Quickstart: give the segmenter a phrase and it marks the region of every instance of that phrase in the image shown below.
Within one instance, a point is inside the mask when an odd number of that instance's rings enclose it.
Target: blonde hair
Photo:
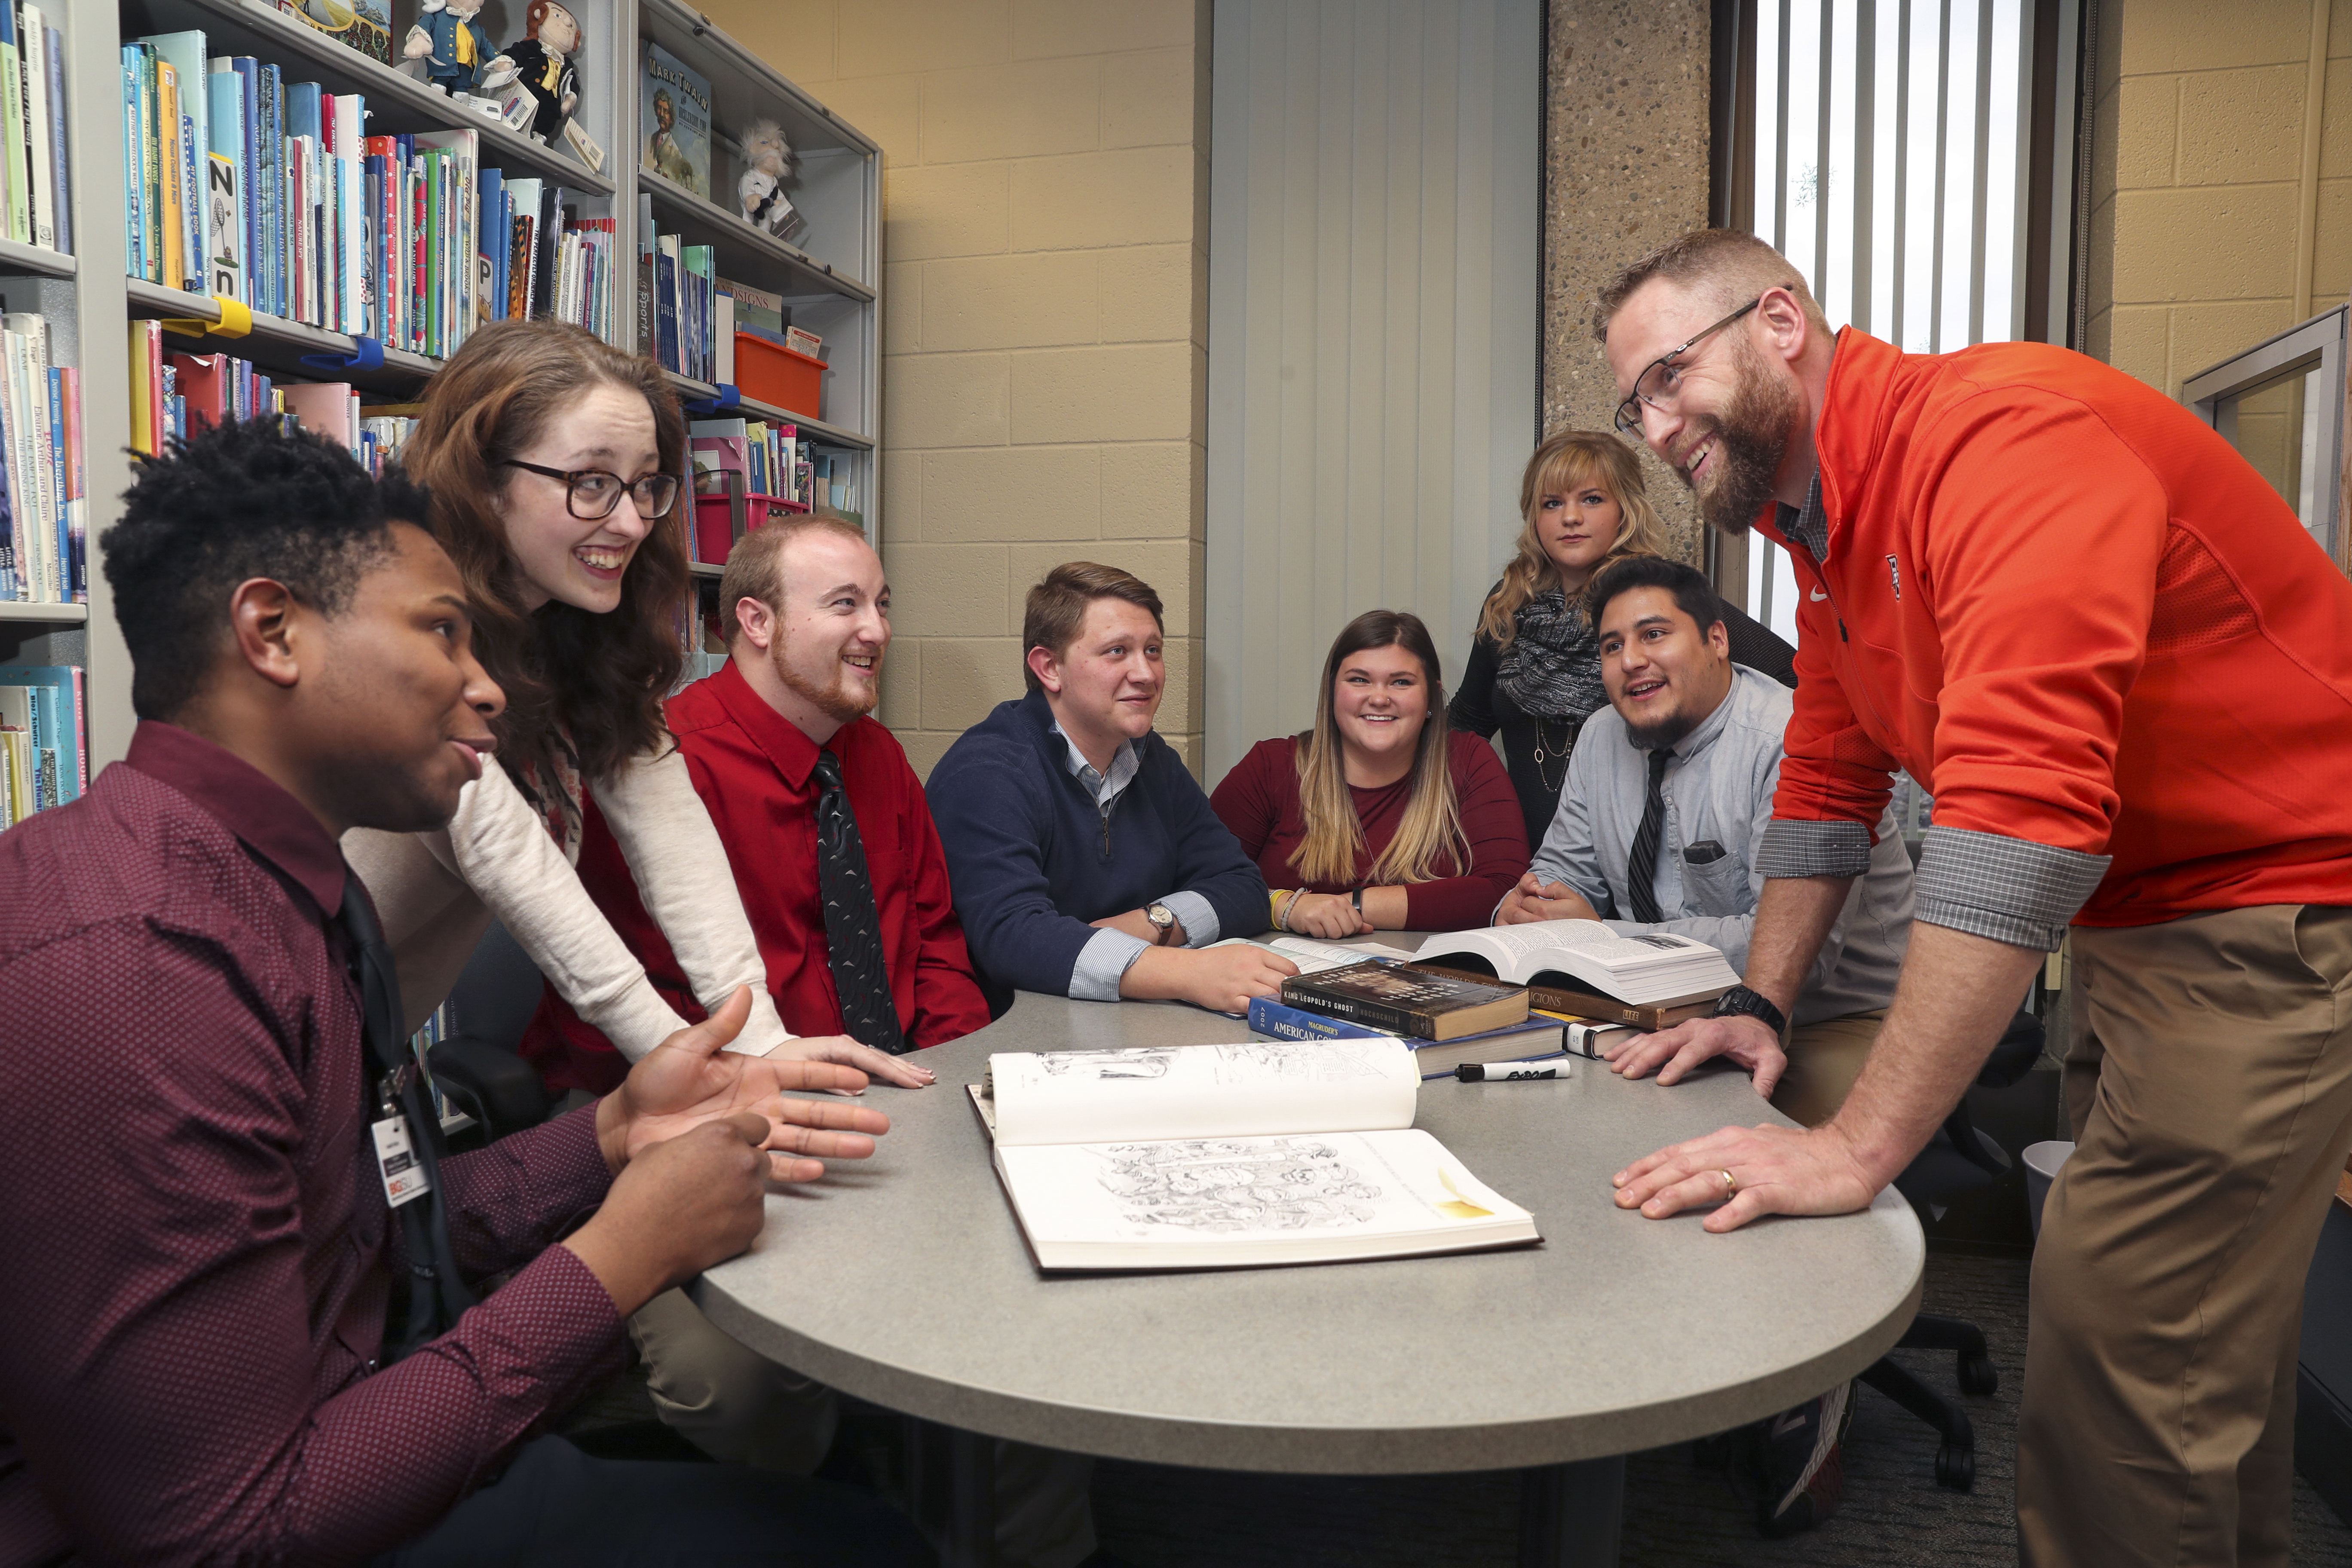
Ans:
[[[1593,573],[1628,555],[1664,555],[1666,542],[1663,523],[1649,500],[1638,461],[1630,447],[1609,433],[1568,429],[1549,437],[1533,453],[1524,471],[1520,504],[1523,525],[1513,559],[1505,566],[1502,582],[1486,603],[1477,630],[1504,647],[1516,637],[1516,616],[1556,571],[1538,537],[1536,520],[1538,502],[1546,495],[1567,495],[1588,486],[1601,489],[1619,503],[1622,514],[1617,536]]]
[[[1361,614],[1340,630],[1327,659],[1314,727],[1299,746],[1297,759],[1301,808],[1307,834],[1288,860],[1306,883],[1352,883],[1366,841],[1345,777],[1343,745],[1337,726],[1331,692],[1345,658],[1370,647],[1402,647],[1422,664],[1429,704],[1416,748],[1410,798],[1397,832],[1366,875],[1365,885],[1387,886],[1427,881],[1437,878],[1439,856],[1451,853],[1457,876],[1467,869],[1473,858],[1450,773],[1450,733],[1439,658],[1424,624],[1412,613],[1375,610]]]

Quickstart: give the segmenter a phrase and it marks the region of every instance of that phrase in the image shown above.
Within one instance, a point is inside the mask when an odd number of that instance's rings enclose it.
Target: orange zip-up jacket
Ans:
[[[2156,923],[2197,910],[2278,903],[2352,904],[2352,587],[2268,483],[2194,413],[2108,365],[2048,344],[1991,343],[1941,355],[1911,355],[1851,328],[1840,333],[1815,437],[1829,550],[1819,568],[1802,545],[1790,549],[1801,595],[1799,681],[1775,807],[1777,818],[1874,826],[1889,797],[1888,769],[1901,766],[1935,797],[1935,823],[2113,858],[2075,923],[2106,927]]]

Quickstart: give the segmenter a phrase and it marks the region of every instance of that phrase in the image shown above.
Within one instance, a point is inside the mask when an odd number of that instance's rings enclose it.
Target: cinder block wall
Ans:
[[[2352,287],[2352,0],[2332,0],[2319,100],[2308,101],[2315,12],[2309,0],[2102,0],[2094,132],[2087,350],[2175,397],[2187,379],[2254,342],[2342,300]],[[2306,123],[2318,113],[2316,203],[2306,211],[2303,176]],[[2296,299],[2298,260],[2309,253],[2309,301]]]
[[[1170,687],[1157,727],[1199,770],[1205,387],[1208,0],[703,0],[713,21],[885,147],[882,542],[895,601],[882,714],[923,774],[964,729],[1023,689],[1019,636],[1024,591],[1055,563],[1081,557],[1119,564],[1149,580],[1166,600]]]

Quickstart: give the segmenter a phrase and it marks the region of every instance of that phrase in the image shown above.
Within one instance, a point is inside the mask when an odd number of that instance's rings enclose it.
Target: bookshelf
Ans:
[[[0,306],[48,318],[53,362],[80,371],[88,523],[88,605],[0,602],[0,660],[84,665],[90,770],[123,755],[135,722],[130,705],[130,668],[102,575],[103,536],[131,477],[131,386],[126,324],[142,319],[166,321],[166,351],[230,354],[283,380],[348,381],[372,404],[412,400],[440,362],[387,345],[377,367],[331,371],[303,363],[303,356],[353,354],[352,336],[255,310],[246,335],[206,333],[223,316],[212,298],[126,277],[122,44],[149,35],[203,30],[207,56],[250,56],[330,93],[363,95],[369,136],[469,129],[478,132],[481,167],[562,184],[585,216],[614,220],[615,265],[607,278],[611,340],[637,352],[637,228],[642,195],[658,230],[711,248],[720,274],[785,299],[793,322],[825,340],[823,420],[743,399],[744,417],[795,425],[848,473],[861,522],[878,547],[883,534],[878,496],[881,154],[877,146],[679,0],[562,0],[581,23],[576,121],[605,152],[602,172],[592,172],[570,153],[473,112],[411,77],[369,58],[262,0],[55,0],[43,10],[62,38],[72,255],[0,238]],[[639,124],[640,77],[647,44],[656,44],[712,83],[712,200],[636,165],[648,131]],[[736,216],[737,133],[754,116],[778,121],[797,154],[790,195],[810,226],[797,244],[761,232]],[[525,0],[489,0],[479,19],[495,45],[520,38]],[[416,0],[367,0],[388,11],[394,56],[417,13]],[[719,389],[672,374],[682,399],[708,403]]]

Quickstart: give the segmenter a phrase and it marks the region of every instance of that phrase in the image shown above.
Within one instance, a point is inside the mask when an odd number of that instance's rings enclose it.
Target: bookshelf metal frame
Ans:
[[[848,458],[867,537],[883,542],[878,488],[882,155],[879,147],[680,0],[564,0],[583,25],[578,121],[606,153],[604,172],[593,174],[569,153],[463,110],[438,92],[257,0],[53,0],[44,12],[63,39],[74,256],[0,240],[0,302],[48,316],[59,362],[80,367],[89,518],[89,605],[0,604],[0,657],[86,666],[88,744],[92,772],[124,754],[133,728],[130,665],[103,578],[103,539],[131,479],[127,323],[133,319],[218,321],[212,300],[127,278],[120,191],[122,158],[120,45],[148,34],[201,27],[212,54],[249,54],[334,91],[365,95],[370,134],[470,128],[480,133],[483,165],[558,181],[616,224],[614,342],[634,351],[638,195],[650,195],[656,228],[714,247],[723,274],[779,294],[828,345],[824,420],[744,399],[745,417],[796,424],[822,447]],[[714,84],[712,202],[638,167],[640,74],[646,42],[656,42]],[[297,379],[345,380],[383,400],[413,397],[440,362],[389,348],[379,371],[326,373],[301,364],[301,355],[352,352],[349,336],[255,312],[249,336],[168,337],[174,349],[227,353]],[[754,113],[778,121],[799,155],[792,195],[812,226],[801,246],[761,233],[734,216],[732,135]],[[491,0],[484,18],[501,43],[520,36],[524,0]],[[392,0],[394,47],[416,16],[415,0]],[[688,402],[715,398],[717,388],[673,374],[670,380]]]

